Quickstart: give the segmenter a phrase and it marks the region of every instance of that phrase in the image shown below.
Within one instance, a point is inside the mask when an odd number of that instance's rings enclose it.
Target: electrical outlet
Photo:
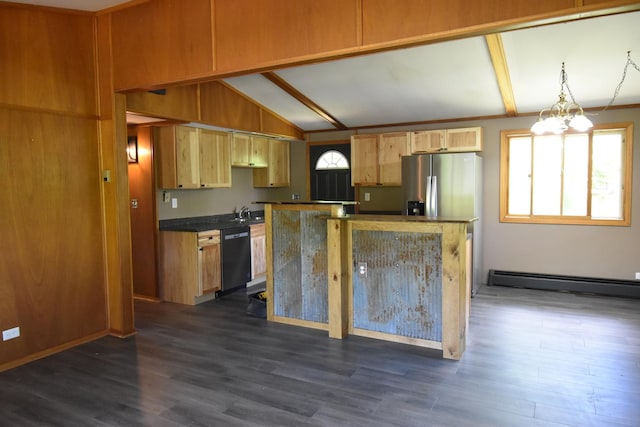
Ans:
[[[2,331],[2,337],[3,341],[6,341],[17,338],[20,336],[20,329],[19,327],[16,327]]]
[[[169,203],[171,200],[171,196],[170,192],[166,191],[163,191],[163,202],[165,203]]]
[[[358,275],[362,277],[367,277],[367,263],[365,262],[358,262],[357,266],[358,268]]]
[[[365,192],[364,195],[364,200],[366,201],[370,201],[370,194],[369,192]]]
[[[171,207],[174,209],[178,207],[178,202],[177,198],[172,198],[171,201]]]
[[[635,278],[636,280],[640,280],[640,272],[636,272],[635,274]]]

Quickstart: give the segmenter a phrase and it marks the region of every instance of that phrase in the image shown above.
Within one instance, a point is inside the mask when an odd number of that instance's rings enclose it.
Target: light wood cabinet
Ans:
[[[193,232],[165,231],[160,231],[160,298],[164,301],[194,305],[214,298],[217,291],[221,290],[220,232],[216,230],[197,233]]]
[[[221,290],[221,257],[220,234],[218,230],[204,232],[198,233],[198,270],[199,274],[198,293],[197,297],[206,296]]]
[[[351,141],[352,185],[369,186],[401,186],[401,157],[409,154],[410,142],[410,134],[406,132],[396,132],[392,133],[352,136]]]
[[[411,154],[435,152],[441,151],[444,146],[445,136],[445,130],[433,130],[431,131],[421,131],[412,133],[411,138]]]
[[[270,139],[268,141],[268,149],[267,168],[253,169],[253,183],[254,187],[288,187],[290,184],[290,162],[289,141]]]
[[[450,129],[446,130],[445,141],[446,139],[446,147],[447,151],[458,151],[463,152],[478,151],[482,151],[482,129],[478,126],[473,128],[468,128]]]
[[[413,132],[411,136],[411,154],[441,152],[467,152],[482,151],[482,131],[481,127],[474,127],[472,128],[464,128]]]
[[[253,280],[266,275],[266,245],[265,224],[254,224],[250,226],[251,244],[251,257],[252,261],[251,266],[251,279]]]
[[[365,186],[378,184],[378,135],[356,135],[351,137],[351,174],[352,186],[361,185]]]
[[[232,166],[241,167],[252,167],[259,168],[267,166],[269,141],[267,138],[242,134],[233,134],[232,136],[232,162],[231,160]]]
[[[156,128],[155,134],[158,188],[198,188],[200,184],[199,169],[199,153],[197,129],[188,127],[178,126]]]
[[[156,128],[155,134],[157,175],[158,187],[165,189],[186,189],[216,187],[231,187],[231,151],[228,134],[226,133],[185,126],[170,126]]]
[[[199,158],[200,178],[200,186],[205,188],[224,187],[231,187],[231,152],[230,137],[228,133],[202,129],[198,129],[199,133],[199,144],[200,154]]]

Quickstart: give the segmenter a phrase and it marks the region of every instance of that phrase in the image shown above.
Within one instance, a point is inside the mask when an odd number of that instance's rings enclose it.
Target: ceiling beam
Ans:
[[[265,72],[260,74],[266,78],[286,92],[294,98],[323,118],[334,126],[337,130],[344,130],[348,129],[346,126],[328,112],[318,105],[313,101],[300,92],[279,76],[273,72]]]
[[[496,78],[507,116],[517,116],[517,111],[513,90],[508,67],[504,50],[501,35],[498,33],[485,35],[485,39],[489,50]]]

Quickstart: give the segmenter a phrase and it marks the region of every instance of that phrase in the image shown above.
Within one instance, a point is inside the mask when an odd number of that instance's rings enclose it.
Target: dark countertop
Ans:
[[[159,220],[159,231],[199,232],[211,230],[219,230],[264,223],[264,211],[252,212],[252,218],[241,222],[234,220],[234,214],[229,214],[206,216],[183,218],[163,220]]]
[[[344,205],[342,206],[351,205],[356,205],[359,203],[355,201],[339,201],[317,200],[283,200],[279,201],[274,200],[270,201],[256,201],[252,203],[259,204],[276,204],[299,205],[312,205],[316,204],[335,205]]]
[[[479,217],[446,217],[442,216],[436,217],[419,216],[397,215],[378,215],[356,214],[355,215],[333,216],[326,216],[327,219],[332,219],[356,221],[374,221],[405,222],[432,223],[469,223],[477,221]]]

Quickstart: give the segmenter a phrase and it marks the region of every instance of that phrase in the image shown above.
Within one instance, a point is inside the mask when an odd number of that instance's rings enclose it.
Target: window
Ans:
[[[322,154],[319,158],[316,164],[316,170],[324,170],[345,169],[349,169],[348,161],[343,154],[336,150],[329,150]]]
[[[624,226],[630,225],[632,155],[633,137],[631,124],[598,126],[588,133],[566,133],[562,135],[535,135],[528,131],[501,131],[500,222],[563,224],[617,225]]]

